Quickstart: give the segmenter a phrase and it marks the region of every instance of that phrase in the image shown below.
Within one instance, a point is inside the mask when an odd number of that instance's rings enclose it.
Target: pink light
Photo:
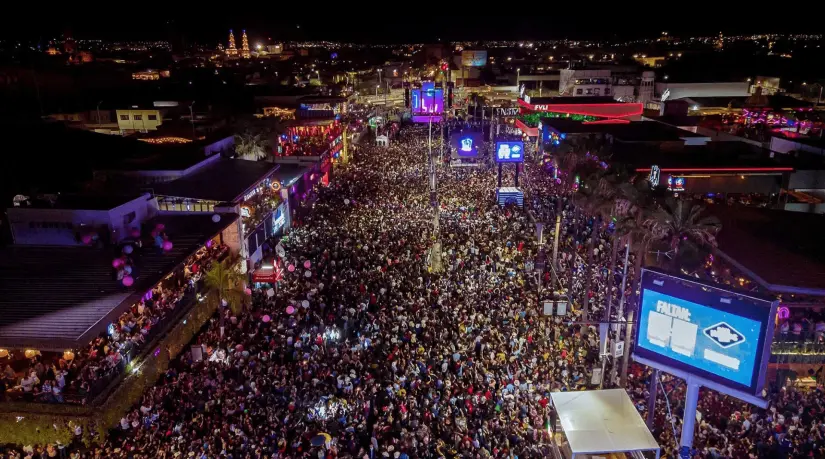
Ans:
[[[754,168],[661,168],[661,172],[786,172],[790,172],[795,169],[788,167],[756,167]],[[651,168],[637,168],[635,172],[650,172]]]
[[[629,124],[632,122],[629,120],[622,119],[618,118],[614,118],[616,119],[611,119],[592,121],[586,121],[582,123],[586,125],[595,124]]]

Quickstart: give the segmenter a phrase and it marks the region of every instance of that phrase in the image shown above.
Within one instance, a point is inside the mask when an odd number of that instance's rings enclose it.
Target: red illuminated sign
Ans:
[[[530,104],[519,98],[518,102],[521,106],[532,111],[545,112],[565,113],[608,118],[619,118],[637,116],[643,114],[643,105],[640,103],[604,103],[600,104],[596,103],[574,104]]]

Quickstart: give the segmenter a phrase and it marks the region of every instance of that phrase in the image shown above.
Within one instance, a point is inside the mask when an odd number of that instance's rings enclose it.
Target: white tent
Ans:
[[[568,392],[552,392],[551,397],[567,442],[561,449],[576,458],[613,453],[631,453],[637,451],[655,451],[658,459],[660,452],[660,447],[647,427],[625,390],[620,389]]]

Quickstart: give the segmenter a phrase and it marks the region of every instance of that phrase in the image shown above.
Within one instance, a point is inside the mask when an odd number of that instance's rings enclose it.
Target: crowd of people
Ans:
[[[130,357],[143,346],[147,339],[153,335],[156,327],[176,312],[181,304],[187,302],[194,293],[204,270],[220,255],[228,253],[225,245],[216,244],[208,248],[204,247],[184,264],[180,270],[153,289],[121,315],[105,332],[96,338],[86,347],[75,352],[68,351],[61,354],[36,352],[8,363],[4,366],[0,388],[0,396],[10,400],[20,400],[33,402],[85,404],[96,395],[123,370]]]
[[[550,456],[548,426],[554,420],[550,392],[593,388],[593,369],[599,360],[596,328],[573,324],[582,313],[581,302],[590,301],[590,317],[600,318],[607,295],[620,295],[617,277],[623,266],[610,267],[610,226],[599,225],[576,209],[570,193],[562,192],[537,169],[526,176],[527,210],[495,203],[496,172],[490,168],[438,168],[438,199],[434,207],[428,181],[426,126],[402,128],[388,148],[362,145],[351,164],[338,172],[331,186],[319,189],[309,214],[283,239],[285,276],[278,285],[254,290],[250,306],[237,316],[225,308],[195,339],[204,353],[184,352],[111,433],[107,442],[89,449],[66,447],[72,458],[259,458],[336,457],[408,459],[438,457],[521,458]],[[769,410],[752,409],[712,392],[702,393],[695,456],[706,458],[824,457],[825,403],[819,393],[778,392]],[[533,261],[539,250],[533,218],[553,222],[557,211],[563,211],[560,276],[577,305],[566,319],[542,315],[540,289],[560,289],[536,271]],[[683,385],[667,378],[656,411],[656,433],[667,457],[673,458],[679,434]],[[649,380],[642,367],[633,366],[627,389],[644,415]],[[587,270],[588,241],[592,239],[597,269]],[[28,454],[50,457],[47,448]],[[590,271],[592,295],[585,291]]]

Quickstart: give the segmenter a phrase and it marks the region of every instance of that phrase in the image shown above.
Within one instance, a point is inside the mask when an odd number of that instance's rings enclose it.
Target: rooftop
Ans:
[[[560,424],[567,439],[565,446],[570,448],[569,453],[590,455],[626,452],[659,450],[659,445],[645,424],[626,391],[622,389],[610,389],[551,393],[552,403],[558,414]]]
[[[137,199],[140,195],[95,195],[73,194],[59,194],[54,195],[56,199],[52,200],[46,199],[32,199],[28,201],[32,204],[21,206],[18,208],[55,209],[88,210],[111,210],[133,200]]]
[[[652,165],[657,165],[664,171],[668,169],[680,169],[684,171],[697,170],[725,169],[731,172],[759,169],[763,172],[779,173],[792,171],[801,165],[799,161],[787,155],[774,155],[773,159],[769,150],[761,148],[742,142],[711,142],[701,145],[685,145],[664,148],[660,145],[628,144],[614,143],[612,160],[647,172]]]
[[[703,108],[716,107],[745,108],[749,108],[748,100],[753,96],[723,96],[721,97],[694,97],[675,99],[673,100],[684,100]],[[812,107],[812,103],[804,101],[785,95],[773,95],[771,96],[762,96],[768,101],[764,106],[776,109],[789,108],[803,108]]]
[[[196,251],[209,239],[227,227],[239,217],[235,214],[222,214],[219,223],[212,222],[212,214],[192,214],[177,213],[160,215],[146,223],[149,227],[161,222],[174,245],[172,251],[158,254],[148,236],[144,234],[144,248],[135,251],[137,279],[134,285],[128,289],[113,277],[111,265],[113,257],[112,251],[85,247],[62,247],[12,246],[0,250],[0,323],[0,348],[20,348],[29,347],[44,350],[76,349],[87,344],[168,273]]]
[[[825,295],[825,247],[819,239],[825,232],[825,215],[819,214],[747,207],[733,207],[725,206],[709,210],[722,221],[722,229],[717,238],[718,250],[732,259],[735,265],[773,292],[783,292]]]
[[[620,104],[616,100],[609,96],[591,96],[585,97],[563,96],[557,96],[555,97],[531,97],[529,103],[532,104],[554,104],[569,105],[592,104]]]
[[[184,144],[157,145],[131,138],[97,133],[71,128],[61,123],[41,123],[34,125],[0,125],[0,133],[8,151],[27,152],[23,154],[8,155],[0,183],[0,192],[9,197],[18,194],[77,191],[82,189],[82,184],[93,179],[93,170],[151,170],[184,169],[205,159],[203,147],[211,138]]]
[[[217,161],[202,168],[194,173],[173,181],[156,185],[152,188],[156,195],[170,196],[222,202],[235,202],[241,199],[246,192],[281,166],[269,162],[222,158]]]
[[[281,163],[279,167],[272,176],[273,178],[278,180],[283,186],[289,186],[300,177],[312,169],[310,166],[303,166],[295,164]]]
[[[621,141],[630,142],[651,142],[674,141],[682,140],[686,138],[699,138],[705,136],[662,123],[653,121],[613,122],[608,123],[596,122],[587,123],[563,118],[541,118],[542,126],[548,126],[560,133],[574,134],[579,133],[606,133]]]

